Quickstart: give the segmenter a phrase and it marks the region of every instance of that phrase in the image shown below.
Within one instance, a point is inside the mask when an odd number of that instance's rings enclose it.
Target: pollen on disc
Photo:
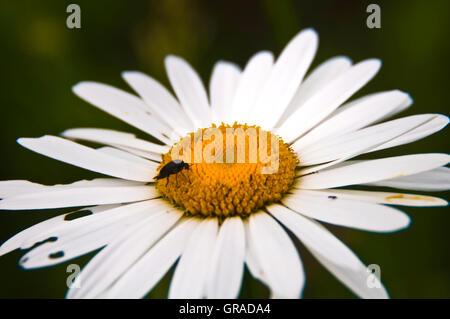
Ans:
[[[163,196],[174,205],[183,210],[187,215],[209,217],[216,216],[220,217],[237,216],[245,217],[257,211],[266,205],[280,200],[293,184],[295,176],[295,169],[298,163],[297,156],[281,138],[256,126],[241,125],[236,123],[232,126],[223,124],[201,129],[187,135],[174,145],[163,157],[159,170],[174,160],[182,158],[189,165],[189,169],[183,169],[165,178],[156,181],[156,186]]]

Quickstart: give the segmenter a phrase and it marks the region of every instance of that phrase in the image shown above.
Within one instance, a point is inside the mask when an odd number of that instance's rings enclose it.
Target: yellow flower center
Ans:
[[[237,216],[245,217],[270,203],[279,201],[293,183],[298,160],[294,152],[278,137],[257,127],[237,124],[231,126],[222,124],[218,128],[214,125],[210,128],[200,129],[196,132],[190,133],[173,146],[170,151],[163,156],[161,164],[158,168],[160,175],[168,176],[157,180],[156,186],[163,196],[177,206],[184,210],[187,215],[209,217],[216,216],[220,217]],[[190,166],[177,169],[161,171],[170,162],[173,168],[175,163],[179,164],[181,160]]]

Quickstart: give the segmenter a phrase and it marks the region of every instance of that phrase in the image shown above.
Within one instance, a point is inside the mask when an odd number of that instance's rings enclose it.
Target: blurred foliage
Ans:
[[[372,1],[381,5],[382,29],[368,29],[365,24],[368,1],[331,0],[317,1],[235,1],[166,0],[162,1],[74,1],[81,6],[81,29],[68,29],[65,24],[67,16],[66,6],[73,1],[2,1],[0,5],[0,25],[2,73],[0,140],[2,150],[0,179],[26,179],[47,184],[66,183],[85,178],[94,178],[96,174],[40,156],[20,147],[15,141],[18,137],[57,134],[70,127],[103,127],[143,134],[80,100],[71,93],[71,87],[81,80],[95,80],[129,90],[120,78],[120,72],[126,70],[142,70],[168,85],[162,59],[168,54],[182,55],[197,69],[207,84],[215,61],[222,59],[234,61],[243,67],[248,58],[258,50],[268,49],[278,54],[289,39],[304,27],[314,27],[320,34],[320,47],[313,66],[332,56],[347,55],[356,61],[372,57],[382,58],[383,67],[378,76],[357,95],[397,88],[411,93],[416,103],[402,115],[428,112],[448,114],[449,30],[450,1]],[[412,226],[404,231],[391,234],[375,234],[333,227],[329,227],[354,250],[366,264],[380,264],[382,279],[393,298],[450,298],[449,214],[447,207],[439,208],[404,208],[412,217]],[[29,271],[22,270],[16,263],[23,252],[16,251],[0,258],[0,298],[64,297],[66,287],[66,267],[70,262],[55,267]],[[299,244],[307,278],[304,297],[346,298],[354,296],[335,279]],[[0,242],[37,222],[67,211],[59,209],[50,211],[0,212]],[[375,154],[381,156],[423,152],[448,152],[448,142],[443,131],[424,140]],[[250,298],[267,296],[267,290],[246,273],[242,296]],[[168,274],[149,296],[165,298],[170,278]],[[83,265],[92,257],[92,253],[71,262]],[[448,192],[436,195],[446,197]]]

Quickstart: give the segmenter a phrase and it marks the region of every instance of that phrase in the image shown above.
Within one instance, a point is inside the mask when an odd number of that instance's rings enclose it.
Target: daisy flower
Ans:
[[[267,286],[273,298],[301,298],[305,282],[305,274],[299,254],[287,231],[291,232],[334,276],[358,296],[364,298],[387,298],[388,292],[375,276],[371,278],[364,263],[343,243],[319,222],[373,232],[393,232],[409,227],[410,217],[393,206],[447,206],[444,199],[407,193],[376,191],[379,186],[411,190],[436,191],[450,189],[449,155],[440,153],[417,154],[375,159],[353,160],[356,156],[412,142],[439,131],[448,123],[448,117],[437,114],[422,114],[386,121],[390,117],[406,109],[413,102],[409,95],[398,90],[375,93],[348,102],[349,98],[375,76],[382,63],[375,58],[353,64],[350,58],[339,56],[328,60],[306,75],[317,49],[318,37],[313,29],[305,29],[292,39],[276,60],[271,52],[263,51],[253,55],[243,69],[232,63],[220,61],[213,68],[208,94],[199,76],[187,62],[180,57],[167,56],[165,65],[175,96],[150,76],[137,72],[123,72],[123,78],[138,95],[131,94],[104,84],[83,81],[73,87],[73,92],[84,100],[160,141],[155,143],[138,138],[132,134],[97,128],[75,128],[63,132],[61,137],[47,135],[39,138],[20,138],[17,143],[33,151],[57,160],[108,176],[64,185],[47,186],[23,180],[0,181],[0,210],[23,210],[77,207],[75,211],[51,218],[18,233],[0,247],[1,256],[16,249],[30,249],[19,261],[21,267],[31,269],[58,264],[102,248],[84,267],[67,292],[67,298],[144,298],[175,264],[168,294],[170,298],[234,298],[239,296],[245,264],[253,276]],[[222,152],[212,152],[217,162],[189,160],[208,148],[212,140],[205,137],[210,129],[221,132],[253,129],[257,137],[266,136],[277,146],[275,153],[270,147],[269,156],[276,155],[277,167],[272,173],[261,173],[266,164],[260,151],[256,161],[228,162],[219,161],[236,150],[250,151],[249,137],[228,139]],[[183,151],[185,165],[175,161],[173,150],[187,137],[193,137]],[[365,185],[369,190],[342,188],[353,185]],[[80,142],[97,143],[99,148],[84,146]],[[258,139],[258,146],[267,146]]]

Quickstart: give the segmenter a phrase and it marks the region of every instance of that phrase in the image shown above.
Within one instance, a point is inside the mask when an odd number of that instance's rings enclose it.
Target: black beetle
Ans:
[[[189,164],[177,159],[170,162],[163,166],[160,171],[158,175],[153,178],[157,180],[167,178],[167,180],[166,187],[168,184],[169,180],[169,176],[173,174],[177,174],[178,173],[184,169],[189,169]]]

